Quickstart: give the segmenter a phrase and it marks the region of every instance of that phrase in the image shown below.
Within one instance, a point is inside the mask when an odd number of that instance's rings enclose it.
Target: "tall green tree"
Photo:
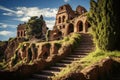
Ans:
[[[42,31],[42,27],[44,27],[44,24],[45,22],[42,15],[39,17],[35,16],[30,18],[26,25],[26,32],[28,39],[37,38],[41,38],[42,34],[43,36]]]
[[[119,13],[118,10],[119,12],[118,8],[120,0],[100,0],[94,1],[96,0],[91,0],[90,3],[90,11],[88,15],[88,20],[92,27],[92,32],[94,36],[94,40],[96,41],[96,44],[99,49],[106,50],[114,50],[119,49],[120,45],[120,22],[117,21],[120,21]]]

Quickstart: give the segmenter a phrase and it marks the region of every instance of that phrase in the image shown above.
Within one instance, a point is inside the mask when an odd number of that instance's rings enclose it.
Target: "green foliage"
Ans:
[[[50,30],[47,30],[46,35],[46,41],[49,41]]]
[[[8,41],[12,41],[16,38],[11,37],[11,39],[10,37]]]
[[[16,50],[13,57],[11,58],[11,62],[12,64],[10,65],[14,66],[18,61],[18,54],[17,56],[18,51]]]
[[[26,27],[26,33],[28,38],[30,39],[34,37],[37,38],[41,38],[42,34],[42,27],[44,27],[45,20],[44,22],[43,17],[42,14],[39,19],[37,16],[31,17],[31,19],[27,22]]]
[[[6,45],[7,43],[7,41],[0,41],[0,47]]]
[[[68,77],[69,76],[73,73],[75,73],[79,72],[83,69],[88,66],[90,66],[96,63],[97,62],[98,62],[107,57],[112,57],[113,59],[117,57],[119,58],[120,56],[120,51],[111,51],[113,52],[107,51],[97,50],[91,53],[89,53],[89,55],[81,59],[80,59],[76,62],[74,62],[65,68],[57,75],[53,77],[52,76],[53,80],[63,80],[63,79]]]
[[[120,30],[120,28],[118,24],[120,22],[116,21],[116,17],[117,18],[115,11],[116,13],[115,8],[116,7],[114,7],[116,3],[115,1],[119,1],[117,0],[99,0],[96,2],[93,0],[91,0],[90,3],[91,6],[90,11],[88,15],[88,20],[92,27],[92,32],[94,36],[94,38],[98,48],[105,51],[106,50],[114,50],[118,48],[119,47],[115,45],[119,45],[120,46],[119,42],[120,38],[119,35],[120,37],[120,31],[117,30]]]

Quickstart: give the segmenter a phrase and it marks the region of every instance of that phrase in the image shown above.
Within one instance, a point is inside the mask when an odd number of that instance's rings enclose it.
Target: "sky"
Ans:
[[[66,4],[70,4],[73,10],[75,10],[78,5],[80,5],[84,7],[89,11],[90,3],[89,5],[90,0],[0,0],[0,40],[2,41],[7,40],[11,37],[16,37],[17,25],[21,24],[28,21],[29,18],[30,20],[30,17],[34,16],[38,16],[43,15],[44,19],[46,22],[47,27],[50,29],[52,29],[55,23],[55,19],[59,6]]]

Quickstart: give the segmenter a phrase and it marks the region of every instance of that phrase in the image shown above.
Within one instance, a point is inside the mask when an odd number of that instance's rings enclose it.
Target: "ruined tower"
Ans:
[[[75,11],[73,10],[72,9],[70,5],[69,4],[65,4],[65,5],[60,6],[57,14],[56,15],[56,20],[55,24],[54,29],[57,29],[61,31],[62,32],[62,36],[65,36],[73,32],[81,32],[82,33],[83,32],[84,33],[88,31],[88,26],[87,17],[85,13],[88,11],[83,7],[79,5],[79,7],[78,5]]]
[[[26,23],[22,24],[19,24],[17,28],[17,38],[24,38],[26,36],[26,32],[25,34],[26,30],[26,26],[25,28],[26,24]]]

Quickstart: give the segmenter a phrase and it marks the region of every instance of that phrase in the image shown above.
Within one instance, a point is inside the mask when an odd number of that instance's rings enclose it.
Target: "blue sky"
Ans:
[[[74,11],[78,5],[84,6],[88,11],[89,9],[89,1],[91,0],[0,0],[0,40],[7,40],[11,37],[16,37],[16,28],[18,24],[22,23],[27,22],[28,19],[33,16],[40,16],[41,14],[43,15],[47,25],[51,30],[53,26],[55,22],[55,20],[56,14],[59,7],[59,6],[69,3]]]

